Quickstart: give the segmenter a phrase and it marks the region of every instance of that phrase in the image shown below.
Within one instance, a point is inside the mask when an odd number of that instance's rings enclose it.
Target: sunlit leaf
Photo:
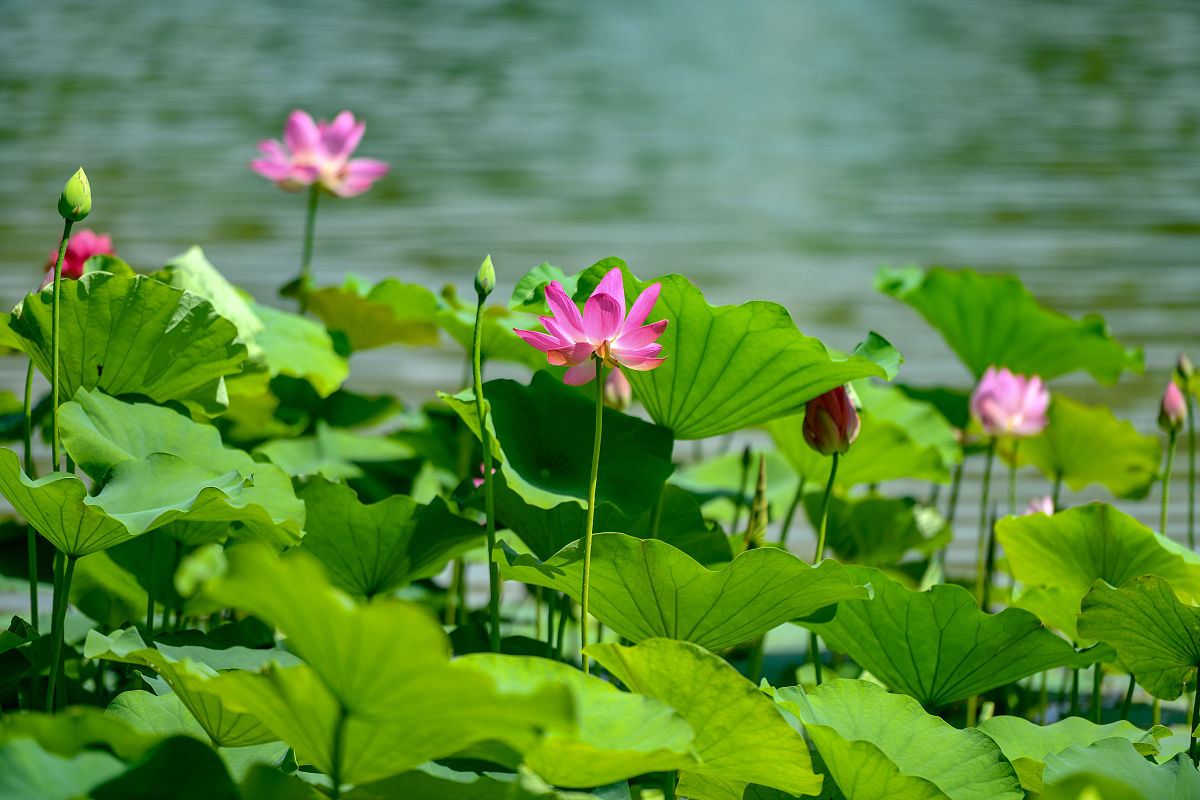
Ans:
[[[950,543],[953,535],[936,510],[918,504],[911,498],[890,498],[872,494],[864,497],[846,500],[833,495],[829,501],[825,544],[844,562],[883,567],[895,565],[911,550],[926,555]],[[824,494],[813,491],[804,498],[805,509],[815,531],[819,526]]]
[[[278,438],[255,448],[255,453],[264,455],[290,475],[320,475],[330,479],[352,479],[364,475],[363,465],[414,458],[416,454],[408,445],[390,438],[332,427],[323,421],[317,421],[315,435],[292,438]]]
[[[349,800],[448,800],[610,800],[597,794],[556,789],[527,768],[521,767],[515,773],[503,772],[469,772],[457,771],[431,761],[414,770],[374,783],[358,786],[342,796]],[[628,788],[622,800],[629,800]]]
[[[711,650],[719,650],[752,638],[790,620],[830,613],[834,604],[867,596],[866,590],[854,584],[843,566],[828,559],[815,568],[790,553],[775,548],[749,549],[718,571],[708,569],[664,541],[638,539],[619,533],[593,534],[589,612],[620,635],[635,642],[658,637],[688,641]],[[571,544],[543,563],[505,548],[501,563],[504,577],[559,590],[579,601],[582,593],[584,549],[582,540]]]
[[[526,274],[516,283],[508,306],[512,310],[546,315],[550,313],[546,304],[544,290],[546,285],[553,281],[558,281],[568,295],[574,295],[580,275],[564,275],[562,270],[547,263],[543,263]]]
[[[1100,383],[1113,384],[1125,369],[1139,374],[1144,370],[1141,349],[1127,350],[1109,335],[1103,318],[1090,314],[1078,321],[1038,304],[1017,278],[997,275],[981,275],[969,270],[953,271],[937,268],[924,273],[915,268],[896,270],[885,267],[876,275],[875,288],[915,308],[944,338],[977,380],[990,365],[1005,366],[1020,374],[1041,376],[1045,380],[1077,370],[1086,370]]]
[[[525,329],[529,322],[528,318],[510,313],[507,309],[497,306],[485,307],[483,314],[482,347],[481,351],[484,361],[507,361],[526,365],[534,369],[540,369],[547,364],[545,354],[528,345],[513,332],[516,328]],[[435,314],[437,322],[460,346],[468,357],[473,351],[474,341],[475,309],[473,304],[470,308],[456,307],[442,309]]]
[[[821,790],[822,778],[814,773],[807,743],[787,723],[771,701],[724,660],[691,643],[663,639],[651,639],[632,647],[608,643],[590,645],[585,652],[605,667],[634,692],[656,698],[673,707],[695,731],[695,751],[701,764],[681,772],[681,779],[691,774],[744,784],[759,784],[796,794],[815,794]],[[715,800],[712,796],[694,793],[691,800]]]
[[[397,343],[416,345],[435,345],[439,336],[436,318],[438,307],[437,297],[422,286],[404,283],[388,278],[363,293],[350,283],[341,288],[329,287],[316,290],[308,294],[308,310],[324,322],[329,330],[343,336],[352,351],[365,350]]]
[[[246,343],[251,357],[257,356],[261,350],[254,343],[255,337],[266,329],[263,322],[255,312],[252,303],[209,262],[199,246],[192,246],[188,250],[168,261],[160,272],[156,273],[153,277],[177,288],[190,291],[206,299],[220,315],[235,325],[242,340]]]
[[[323,326],[306,317],[256,304],[253,310],[265,328],[255,336],[255,343],[263,350],[265,361],[271,376],[285,375],[309,381],[320,397],[327,397],[338,389],[349,375],[349,364],[345,357],[336,352],[329,334]]]
[[[1109,738],[1084,747],[1072,746],[1047,757],[1044,775],[1047,797],[1055,785],[1065,783],[1074,777],[1085,777],[1090,783],[1099,777],[1106,789],[1102,796],[1092,790],[1091,797],[1103,796],[1104,800],[1123,800],[1123,795],[1114,793],[1110,786],[1123,788],[1142,800],[1157,800],[1161,798],[1177,798],[1181,800],[1194,800],[1200,797],[1200,774],[1184,754],[1163,764],[1155,764],[1144,757],[1133,743],[1122,738]],[[1087,798],[1088,794],[1071,796]]]
[[[65,757],[48,752],[40,747],[32,738],[17,738],[0,747],[0,795],[7,798],[65,800],[87,796],[92,789],[123,773],[127,766],[109,753],[97,751],[83,751],[73,756]]]
[[[160,800],[164,786],[170,786],[171,800],[240,800],[240,795],[220,759],[211,747],[189,736],[175,736],[163,740],[124,773],[94,790],[89,796],[97,800]]]

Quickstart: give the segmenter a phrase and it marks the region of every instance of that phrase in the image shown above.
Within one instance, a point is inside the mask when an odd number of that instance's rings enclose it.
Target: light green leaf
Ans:
[[[852,354],[863,358],[884,368],[886,373],[884,377],[889,381],[894,380],[896,376],[900,365],[904,363],[904,358],[887,339],[872,330],[867,337],[855,347]]]
[[[303,316],[256,304],[254,311],[265,327],[254,340],[263,350],[267,367],[272,376],[285,375],[308,381],[320,398],[327,397],[337,390],[349,375],[349,364],[346,358],[336,352],[329,334],[323,326]]]
[[[1106,649],[1077,653],[1070,644],[1044,628],[1034,614],[1011,607],[994,616],[981,611],[970,593],[957,585],[939,584],[924,592],[911,591],[870,567],[847,567],[853,581],[872,586],[872,599],[841,602],[834,620],[823,623],[801,622],[817,633],[829,648],[848,655],[891,689],[915,697],[927,710],[978,694],[1044,670],[1062,666],[1085,667],[1112,653]]]
[[[147,277],[120,278],[108,273],[94,273],[62,285],[60,314],[63,336],[60,345],[60,395],[70,399],[79,388],[100,389],[112,395],[142,394],[157,402],[180,401],[210,416],[224,411],[227,401],[223,377],[240,371],[247,355],[234,324],[217,314],[212,305],[198,295],[175,288]],[[44,375],[50,375],[53,292],[41,292],[28,295],[11,317],[8,324],[22,340],[23,347]]]
[[[546,285],[553,281],[558,281],[568,296],[574,296],[580,275],[565,276],[561,269],[546,262],[526,274],[515,285],[509,304],[510,310],[546,315],[550,313],[546,304],[544,290]]]
[[[954,427],[950,421],[933,401],[911,397],[905,387],[882,383],[872,378],[853,382],[853,387],[864,409],[877,420],[894,423],[919,447],[934,447],[938,452],[945,467],[962,462],[962,447],[957,438]]]
[[[510,380],[492,380],[482,387],[490,411],[488,423],[492,433],[493,452],[501,461],[498,469],[509,487],[529,503],[547,509],[569,500],[582,506],[588,497],[594,430],[595,402],[545,372],[534,373],[529,387]],[[596,501],[612,503],[625,514],[639,514],[652,506],[671,471],[672,440],[670,431],[605,407]],[[472,390],[455,395],[439,394],[478,436],[478,418]]]
[[[530,322],[529,318],[513,314],[503,307],[492,306],[484,309],[483,316],[482,347],[481,351],[484,361],[507,361],[526,365],[533,369],[541,369],[547,365],[545,354],[527,344],[513,332],[515,328],[526,329]],[[438,312],[436,318],[438,323],[464,350],[468,358],[473,351],[475,315],[474,308],[447,308]]]
[[[89,748],[104,748],[119,758],[126,761],[138,758],[156,745],[158,737],[139,732],[123,721],[111,717],[98,708],[79,706],[65,709],[55,714],[32,712],[6,715],[0,725],[0,744],[29,737],[47,751],[62,756],[72,756]]]
[[[1171,798],[1175,800],[1200,800],[1200,774],[1184,755],[1177,756],[1174,760],[1157,765],[1143,757],[1133,743],[1122,738],[1109,738],[1085,747],[1073,746],[1047,757],[1044,778],[1047,794],[1058,784],[1063,784],[1074,778],[1086,778],[1092,784],[1098,777],[1106,787],[1103,799],[1124,800],[1125,795],[1116,793],[1108,788],[1112,783],[1130,792],[1132,796],[1148,800]],[[1091,797],[1101,796],[1093,790]],[[1085,799],[1089,794],[1081,794]]]
[[[952,533],[934,508],[919,505],[911,498],[892,498],[871,494],[864,497],[847,500],[831,495],[829,502],[826,535],[826,543],[842,562],[882,567],[893,566],[911,550],[926,555],[951,543]],[[819,528],[823,497],[822,492],[812,492],[804,497],[804,506],[814,530]]]
[[[428,505],[417,504],[411,497],[396,495],[370,505],[360,503],[353,489],[315,477],[301,485],[298,495],[307,507],[306,535],[301,548],[312,553],[326,565],[333,585],[353,595],[370,597],[403,588],[416,579],[436,574],[450,560],[479,543],[486,533],[477,522],[452,514],[441,498],[436,498]]]
[[[519,767],[516,773],[496,772],[461,772],[430,761],[418,768],[379,782],[358,786],[342,796],[347,800],[453,800],[608,800],[591,793],[557,790],[525,767]],[[626,788],[625,800],[630,797]]]
[[[732,432],[800,411],[808,400],[857,378],[872,376],[884,377],[887,370],[858,355],[842,361],[832,360],[820,340],[802,334],[784,307],[768,301],[753,301],[737,306],[710,306],[699,289],[681,275],[670,275],[650,281],[638,281],[619,259],[609,258],[581,273],[575,299],[586,297],[610,269],[621,268],[629,306],[652,282],[662,283],[661,294],[647,321],[667,319],[669,323],[659,339],[666,362],[650,371],[627,373],[634,391],[655,423],[671,429],[676,439],[698,439]]]
[[[207,259],[199,246],[192,246],[188,250],[168,261],[161,271],[153,277],[177,288],[190,291],[206,299],[220,315],[234,324],[243,342],[247,343],[251,357],[257,356],[260,349],[253,344],[256,336],[265,330],[263,322],[255,313],[252,303],[246,300],[236,287],[227,280]]]
[[[1033,464],[1052,481],[1062,479],[1074,492],[1094,483],[1105,485],[1117,498],[1144,498],[1158,478],[1162,447],[1158,437],[1140,435],[1130,422],[1116,419],[1105,406],[1089,407],[1054,393],[1047,414],[1049,424],[1040,435],[1021,441],[1017,452],[1019,465]]]
[[[72,800],[87,796],[92,789],[123,773],[126,767],[120,760],[105,752],[83,751],[71,757],[64,757],[43,750],[33,739],[17,738],[0,747],[0,796],[17,800]]]
[[[876,276],[876,289],[914,307],[942,336],[978,380],[989,366],[1006,366],[1018,374],[1042,376],[1043,381],[1084,368],[1100,383],[1114,384],[1125,369],[1139,374],[1144,370],[1141,349],[1127,350],[1110,336],[1102,317],[1088,314],[1079,321],[1040,305],[1016,277],[996,275],[981,275],[969,270],[953,272],[936,267],[923,275],[919,269],[892,270],[884,266]]]
[[[1091,503],[1051,515],[1039,514],[1003,518],[996,523],[996,540],[1003,546],[1010,573],[1027,588],[1018,601],[1019,605],[1032,611],[1049,624],[1077,640],[1076,621],[1082,599],[1098,579],[1116,587],[1142,575],[1157,575],[1169,581],[1173,589],[1184,598],[1200,598],[1200,556],[1149,529],[1132,517],[1107,504]]]
[[[657,637],[684,640],[715,651],[749,640],[789,620],[817,615],[828,618],[837,603],[868,596],[866,590],[854,584],[843,566],[829,559],[814,568],[790,553],[776,548],[750,549],[718,571],[709,570],[666,542],[638,539],[619,533],[593,534],[589,613],[622,636],[636,642]],[[544,563],[505,547],[501,564],[504,578],[557,589],[580,601],[582,592],[584,549],[582,540],[569,545]]]
[[[1013,768],[993,741],[975,729],[956,729],[938,717],[927,714],[913,698],[891,694],[875,684],[859,680],[836,680],[825,683],[806,695],[800,687],[777,689],[774,700],[799,718],[835,782],[848,800],[904,800],[911,798],[949,798],[953,800],[1023,800],[1024,794]]]
[[[979,730],[994,740],[1015,767],[1025,789],[1036,792],[1043,791],[1043,775],[1047,758],[1073,746],[1084,747],[1105,739],[1118,738],[1129,740],[1141,756],[1152,756],[1159,752],[1157,739],[1170,733],[1168,729],[1158,726],[1148,732],[1124,720],[1104,725],[1099,725],[1081,717],[1069,717],[1049,725],[1039,725],[1020,717],[999,716],[987,719],[978,726]]]
[[[681,777],[692,774],[748,784],[755,783],[796,794],[818,794],[823,779],[812,771],[811,757],[805,740],[787,723],[771,701],[724,660],[693,644],[665,639],[651,639],[633,647],[608,643],[591,645],[585,651],[634,692],[656,698],[673,707],[695,730],[695,750],[701,764],[681,773]],[[694,794],[691,800],[711,800],[704,795]]]
[[[125,773],[97,788],[89,796],[95,800],[160,800],[164,786],[170,786],[171,800],[240,800],[240,795],[216,753],[208,746],[189,736],[175,736],[163,740],[139,762],[131,765]]]
[[[322,420],[317,420],[315,435],[292,438],[279,438],[257,447],[254,452],[265,456],[291,476],[320,475],[332,480],[359,478],[365,473],[360,465],[415,458],[416,453],[410,446],[390,438],[332,427]]]
[[[373,287],[363,296],[349,282],[342,288],[329,287],[316,290],[308,295],[308,310],[323,321],[329,330],[343,336],[351,349],[357,351],[398,343],[413,345],[433,345],[438,341],[437,313],[439,304],[436,296],[422,286],[402,283],[389,277]]]
[[[571,689],[578,718],[578,728],[573,734],[549,734],[525,753],[524,763],[551,784],[570,788],[600,786],[645,773],[693,767],[698,762],[691,754],[694,736],[691,727],[667,704],[649,697],[619,691],[609,682],[586,675],[573,666],[546,659],[475,653],[461,658],[456,663],[471,666],[492,677],[501,691],[516,693],[549,684],[565,684]]]
[[[1180,603],[1169,583],[1158,576],[1146,575],[1132,580],[1115,589],[1098,579],[1083,600],[1077,628],[1081,636],[1103,642],[1113,647],[1124,665],[1132,671],[1139,685],[1156,698],[1174,700],[1187,688],[1194,687],[1197,666],[1200,662],[1200,608]]]

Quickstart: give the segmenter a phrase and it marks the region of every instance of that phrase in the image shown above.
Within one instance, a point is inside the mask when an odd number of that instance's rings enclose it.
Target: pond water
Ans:
[[[871,277],[881,263],[964,266],[1018,274],[1045,303],[1073,315],[1099,310],[1121,342],[1146,348],[1147,374],[1104,389],[1077,375],[1051,385],[1089,403],[1104,402],[1152,432],[1159,393],[1179,347],[1200,356],[1200,88],[1200,19],[1192,2],[876,0],[582,2],[519,0],[194,3],[5,0],[0,15],[0,300],[9,305],[38,282],[45,255],[60,235],[53,204],[64,179],[84,164],[96,195],[88,227],[112,233],[121,256],[148,270],[196,242],[229,277],[267,300],[298,268],[304,196],[283,194],[247,168],[258,139],[279,136],[288,111],[301,107],[326,118],[348,108],[368,122],[359,154],[390,161],[393,173],[363,197],[321,203],[315,257],[317,277],[332,283],[351,270],[371,280],[387,276],[468,290],[476,265],[490,251],[505,283],[545,260],[572,270],[618,254],[640,275],[681,271],[722,303],[767,297],[788,306],[803,331],[848,349],[871,327],[888,336],[908,358],[901,377],[912,383],[969,385],[967,372],[914,312],[872,292]],[[461,364],[448,347],[444,356],[392,351],[357,357],[352,387],[399,392],[415,402],[458,384]],[[15,387],[24,369],[6,363],[0,377]],[[1153,498],[1135,510],[1154,520]],[[1042,486],[1031,474],[1024,497]]]

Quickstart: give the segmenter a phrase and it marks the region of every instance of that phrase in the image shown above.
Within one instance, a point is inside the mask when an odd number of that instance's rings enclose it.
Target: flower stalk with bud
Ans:
[[[472,362],[474,389],[483,456],[483,474],[489,573],[489,615],[491,624],[489,630],[489,644],[492,652],[500,652],[499,622],[500,588],[498,566],[494,558],[495,536],[494,481],[490,435],[486,422],[487,414],[483,392],[482,369],[482,339],[484,306],[486,299],[496,287],[496,273],[489,254],[484,260],[475,276],[474,285],[477,296],[477,304],[472,353]]]
[[[1170,482],[1178,434],[1187,420],[1187,407],[1184,395],[1173,379],[1167,385],[1161,400],[1158,418],[1158,425],[1168,436],[1168,443],[1166,453],[1166,462],[1162,482],[1162,499],[1160,521],[1160,532],[1165,536],[1166,532]]]

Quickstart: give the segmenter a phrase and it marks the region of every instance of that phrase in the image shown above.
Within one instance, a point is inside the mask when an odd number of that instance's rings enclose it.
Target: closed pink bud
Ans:
[[[606,379],[603,394],[604,404],[618,411],[624,412],[630,407],[632,400],[632,389],[628,380],[619,368],[614,368]]]
[[[844,387],[837,387],[809,401],[806,406],[803,428],[804,437],[809,446],[823,455],[844,454],[856,439],[860,429],[859,416]]]
[[[1185,399],[1181,390],[1174,381],[1169,381],[1161,401],[1158,423],[1163,430],[1169,432],[1177,432],[1181,430],[1186,420],[1187,412]]]
[[[1023,516],[1039,513],[1043,513],[1051,516],[1055,513],[1055,509],[1052,497],[1047,495],[1031,501],[1022,515]]]
[[[1049,402],[1049,393],[1038,376],[1028,377],[1013,373],[1007,368],[997,369],[993,366],[988,368],[970,398],[969,406],[972,417],[977,420],[986,435],[1027,437],[1039,434],[1048,424],[1046,413]]]

